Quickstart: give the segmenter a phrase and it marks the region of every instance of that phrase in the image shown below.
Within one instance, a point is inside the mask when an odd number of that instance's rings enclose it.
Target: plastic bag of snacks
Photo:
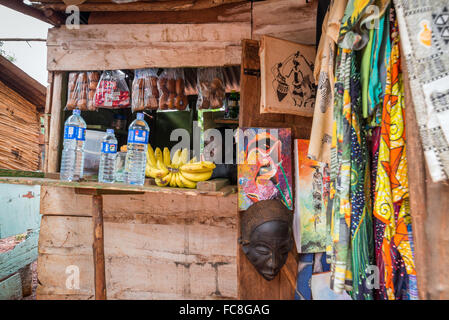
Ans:
[[[131,98],[132,105],[131,103],[132,112],[141,111],[145,109],[144,101],[145,89],[145,83],[146,69],[139,69],[135,71],[135,76],[132,85],[132,100]]]
[[[175,82],[172,69],[165,69],[159,76],[157,84],[159,92],[159,110],[165,110],[174,108],[175,91]]]
[[[175,91],[176,95],[175,98],[174,105],[177,110],[185,110],[188,106],[188,99],[186,95],[185,94],[185,84],[184,69],[180,68],[174,70],[175,84]]]
[[[101,76],[95,93],[95,104],[97,107],[114,109],[119,108],[127,108],[130,104],[130,94],[128,86],[125,79],[125,75],[123,72],[115,70],[116,71],[104,71]]]
[[[157,110],[159,106],[159,99],[158,78],[158,74],[157,76],[158,68],[151,68],[146,70],[145,84],[144,105],[146,109]]]
[[[87,77],[86,73],[82,72],[73,72],[69,74],[68,89],[68,94],[66,108],[68,110],[78,109],[83,110],[87,110],[87,89],[88,91]]]
[[[197,109],[215,109],[223,107],[223,102],[225,98],[225,88],[223,74],[222,69],[217,67],[210,67],[206,68],[199,68],[197,71],[197,88],[198,92]]]
[[[87,72],[88,87],[88,91],[87,110],[92,111],[98,110],[97,109],[97,107],[95,103],[95,96],[96,88],[97,88],[100,77],[100,73],[98,72]]]
[[[69,74],[68,85],[68,95],[66,107],[67,110],[79,109],[83,111],[89,110],[91,111],[96,109],[94,101],[94,97],[99,78],[99,72],[73,72]]]

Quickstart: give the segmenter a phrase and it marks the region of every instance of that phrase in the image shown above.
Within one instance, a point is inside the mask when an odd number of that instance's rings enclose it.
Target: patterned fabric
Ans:
[[[362,114],[361,98],[360,77],[356,63],[356,59],[353,58],[351,68],[351,82],[350,86],[351,106],[351,184],[350,192],[351,206],[351,248],[353,284],[352,298],[359,300],[373,300],[373,294],[366,284],[367,278],[366,268],[373,263],[372,249],[373,245],[372,214],[370,196],[370,175],[367,145]]]
[[[387,71],[386,89],[383,108],[376,182],[374,212],[374,216],[385,225],[381,248],[381,259],[383,263],[386,294],[387,299],[409,299],[409,288],[416,286],[416,274],[408,228],[411,223],[409,203],[405,136],[402,76],[400,71],[399,38],[396,22],[391,31],[392,45],[390,61]]]
[[[349,0],[346,8],[340,29],[338,44],[341,48],[351,49],[354,50],[358,50],[364,47],[368,41],[368,35],[365,28],[363,31],[361,27],[362,18],[366,15],[369,8],[374,2],[374,0]]]
[[[449,128],[447,124],[449,120],[449,35],[447,31],[449,27],[449,5],[447,0],[394,0],[402,41],[404,56],[409,76],[410,89],[413,93],[412,98],[425,157],[431,177],[434,182],[446,180],[449,176]]]
[[[311,136],[309,145],[308,158],[328,164],[330,163],[330,152],[332,128],[333,101],[334,79],[334,68],[335,46],[341,21],[346,5],[347,0],[333,0],[330,4],[328,11],[323,22],[322,33],[315,62],[314,76],[317,86],[317,92],[313,120]]]
[[[331,287],[335,292],[340,293],[346,290],[352,290],[352,275],[350,247],[350,233],[351,211],[350,191],[351,169],[351,109],[350,82],[351,68],[354,57],[354,53],[352,50],[339,48],[337,54],[334,99],[333,130],[331,153],[331,170],[330,174],[331,184],[332,213],[331,222],[331,242],[331,247],[328,247],[327,254],[330,254],[331,268]]]

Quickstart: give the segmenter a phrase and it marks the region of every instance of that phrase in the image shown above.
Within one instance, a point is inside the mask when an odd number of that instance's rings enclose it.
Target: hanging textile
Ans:
[[[351,111],[350,88],[350,79],[351,65],[355,54],[352,50],[339,48],[337,54],[334,99],[333,130],[331,152],[331,170],[330,174],[331,184],[332,217],[331,220],[331,251],[326,253],[330,255],[331,269],[331,289],[338,293],[352,290],[351,256],[350,251],[350,230],[351,210],[350,193],[351,163]]]
[[[373,264],[374,261],[372,253],[373,243],[373,235],[372,216],[370,196],[370,176],[368,152],[364,127],[365,127],[365,122],[362,117],[360,72],[355,58],[351,62],[350,94],[351,98],[351,175],[350,179],[351,185],[350,189],[351,211],[351,223],[350,227],[353,286],[352,295],[353,299],[362,300],[373,300],[372,290],[367,284],[367,267]]]
[[[314,160],[330,164],[330,152],[332,129],[333,99],[334,81],[334,70],[335,48],[341,21],[346,6],[347,0],[332,0],[323,22],[322,33],[315,61],[314,76],[317,86],[317,90],[313,120],[308,152],[308,157]]]
[[[403,45],[404,59],[407,65],[413,102],[425,157],[433,182],[445,180],[449,177],[449,128],[447,124],[449,120],[449,7],[447,0],[422,0],[418,1],[394,0]]]
[[[386,286],[378,291],[381,298],[384,291],[387,299],[416,299],[416,274],[411,243],[412,243],[410,230],[411,221],[409,203],[405,134],[402,75],[400,71],[400,60],[399,35],[396,21],[391,29],[392,46],[390,60],[387,70],[387,77],[381,125],[381,136],[379,145],[374,210],[374,216],[384,225],[377,226],[383,229],[382,241],[380,249],[381,258],[378,262],[379,268],[384,270],[382,286]],[[380,240],[376,234],[376,241]]]
[[[361,94],[359,69],[356,65],[356,54],[354,50],[366,44],[363,36],[355,31],[360,29],[360,22],[368,7],[374,1],[366,1],[350,0],[347,4],[340,29],[335,75],[333,127],[331,150],[331,194],[329,203],[332,207],[329,238],[326,252],[331,263],[331,287],[335,292],[352,291],[352,299],[372,299],[372,293],[365,289],[366,266],[371,262],[369,235],[371,226],[371,217],[369,211],[369,182],[366,144],[362,136],[360,124],[361,110]]]

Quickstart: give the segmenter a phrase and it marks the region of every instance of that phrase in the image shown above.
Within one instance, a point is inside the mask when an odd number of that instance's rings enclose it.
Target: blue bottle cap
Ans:
[[[144,120],[144,114],[142,113],[137,113],[137,119],[140,120]]]
[[[107,132],[109,134],[114,134],[114,129],[107,129],[106,133]]]
[[[80,115],[81,114],[81,110],[77,109],[74,109],[73,112],[74,115]]]

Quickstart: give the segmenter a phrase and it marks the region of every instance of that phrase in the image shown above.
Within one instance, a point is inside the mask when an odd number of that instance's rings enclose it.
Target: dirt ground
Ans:
[[[11,237],[0,239],[0,254],[12,250],[17,244],[21,243],[24,239],[24,237],[18,236],[11,236]],[[24,297],[23,296],[23,300],[35,300],[36,298],[36,290],[38,281],[37,278],[37,261],[36,261],[31,264],[32,274],[32,293],[30,296]]]

